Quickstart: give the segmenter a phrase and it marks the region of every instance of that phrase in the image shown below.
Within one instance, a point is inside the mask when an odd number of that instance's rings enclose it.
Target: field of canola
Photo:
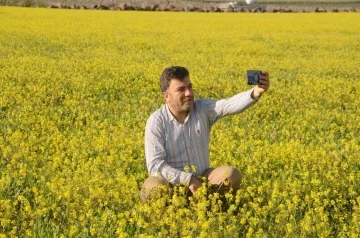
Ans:
[[[265,237],[357,237],[360,232],[360,79],[360,14],[239,14],[140,12],[112,12],[15,8],[1,7],[0,14],[0,237]],[[143,139],[145,122],[149,115],[164,103],[160,95],[158,83],[160,72],[169,65],[182,65],[188,68],[198,98],[202,97],[220,99],[250,88],[245,81],[245,70],[250,69],[261,69],[269,71],[272,82],[271,88],[257,104],[242,114],[222,119],[212,128],[210,157],[212,166],[231,165],[238,167],[243,175],[242,187],[235,196],[229,195],[226,210],[216,195],[206,197],[203,190],[188,204],[180,191],[171,198],[163,198],[152,204],[141,204],[137,193],[147,174],[144,156]]]

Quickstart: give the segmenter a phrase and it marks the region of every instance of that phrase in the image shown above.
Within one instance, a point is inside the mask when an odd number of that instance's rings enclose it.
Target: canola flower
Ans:
[[[0,7],[0,82],[2,86],[0,99],[0,237],[210,237],[356,237],[360,232],[360,186],[358,182],[360,166],[360,118],[359,99],[360,51],[359,38],[360,18],[359,14],[235,14],[144,12],[109,12],[49,9],[31,9]],[[187,201],[185,187],[175,187],[173,195],[161,198],[152,204],[141,204],[138,193],[142,183],[147,176],[143,147],[144,128],[147,117],[163,103],[158,88],[159,73],[168,65],[182,65],[188,67],[198,97],[220,99],[249,88],[245,82],[245,70],[250,69],[263,69],[271,72],[272,88],[257,105],[241,115],[225,118],[216,124],[212,130],[210,155],[212,166],[231,165],[238,167],[243,175],[242,188],[235,194],[226,194],[224,199],[217,193],[209,195],[205,185],[196,196]]]

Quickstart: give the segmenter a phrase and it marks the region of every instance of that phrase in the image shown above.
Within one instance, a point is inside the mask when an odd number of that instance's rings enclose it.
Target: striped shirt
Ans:
[[[145,136],[145,150],[146,162],[149,174],[153,176],[161,175],[165,178],[172,184],[180,184],[189,185],[190,180],[192,175],[199,176],[210,167],[209,158],[209,141],[211,128],[217,120],[225,116],[240,113],[258,101],[251,98],[252,89],[247,91],[237,94],[227,99],[222,99],[217,101],[208,99],[198,99],[194,101],[194,104],[187,116],[184,123],[180,123],[174,118],[166,104],[150,116],[146,123]]]

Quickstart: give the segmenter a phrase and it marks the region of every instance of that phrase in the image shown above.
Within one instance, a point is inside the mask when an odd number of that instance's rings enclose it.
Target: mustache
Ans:
[[[193,101],[194,99],[194,97],[188,97],[183,101],[185,102],[189,101]]]

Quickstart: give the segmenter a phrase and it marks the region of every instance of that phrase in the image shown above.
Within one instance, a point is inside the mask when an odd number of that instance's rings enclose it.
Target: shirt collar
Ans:
[[[166,112],[170,121],[177,121],[174,117],[169,108],[167,104],[165,104],[165,106]],[[184,123],[186,123],[191,115],[194,113],[195,107],[195,103],[193,103],[193,106],[189,112],[186,118],[185,119]]]
[[[173,120],[177,121],[176,120],[170,111],[167,104],[165,104],[165,107],[167,115],[170,121],[175,121]]]

